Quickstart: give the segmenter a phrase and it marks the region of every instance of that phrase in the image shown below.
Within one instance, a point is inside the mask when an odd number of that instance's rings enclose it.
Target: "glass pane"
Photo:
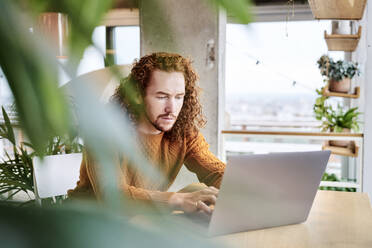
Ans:
[[[115,28],[115,46],[117,54],[116,60],[116,64],[132,64],[135,59],[139,59],[140,53],[140,30],[139,26],[127,26],[125,27],[119,27]]]
[[[227,24],[226,65],[226,107],[229,123],[226,129],[242,129],[262,127],[267,128],[273,127],[287,129],[302,127],[316,128],[320,123],[314,119],[313,108],[317,95],[315,90],[325,86],[316,62],[328,50],[324,39],[324,30],[330,29],[331,21],[297,21],[295,22],[276,22],[254,23],[249,25],[233,24]],[[335,59],[343,59],[344,52],[333,52],[328,54]],[[335,104],[343,102],[339,99],[330,99]]]

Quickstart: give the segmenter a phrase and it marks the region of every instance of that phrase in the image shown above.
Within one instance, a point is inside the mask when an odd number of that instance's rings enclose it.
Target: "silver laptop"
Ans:
[[[228,157],[228,161],[215,208],[210,220],[208,227],[208,236],[213,236],[279,226],[300,223],[305,221],[308,216],[323,174],[330,156],[330,151],[316,151],[314,152],[306,152],[276,153],[264,155],[240,155]]]

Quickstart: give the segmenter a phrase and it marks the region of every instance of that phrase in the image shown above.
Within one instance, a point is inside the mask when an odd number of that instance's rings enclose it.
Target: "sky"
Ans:
[[[234,94],[281,93],[292,94],[314,92],[316,88],[321,87],[324,83],[317,67],[316,62],[321,55],[329,53],[324,38],[324,30],[330,30],[330,21],[297,21],[295,22],[276,22],[254,23],[248,25],[232,24],[227,24],[226,65],[226,95]],[[343,58],[343,52],[331,52],[330,56],[339,59]],[[293,88],[293,81],[296,81],[296,86]]]

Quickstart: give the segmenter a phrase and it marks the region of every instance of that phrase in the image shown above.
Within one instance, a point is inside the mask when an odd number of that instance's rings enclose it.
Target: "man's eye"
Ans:
[[[184,98],[184,96],[177,96],[176,99],[180,99],[179,100]]]
[[[168,97],[166,96],[158,96],[157,99],[166,99]]]

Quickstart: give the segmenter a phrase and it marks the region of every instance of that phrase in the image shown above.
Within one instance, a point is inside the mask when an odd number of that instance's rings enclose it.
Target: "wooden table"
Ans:
[[[351,248],[358,247],[372,248],[372,210],[367,193],[357,193],[326,191],[318,191],[311,211],[307,221],[303,223],[299,224],[233,234],[212,238],[219,243],[224,243],[230,245],[227,247],[253,247],[298,248],[321,248],[325,247],[329,248],[340,247]]]

